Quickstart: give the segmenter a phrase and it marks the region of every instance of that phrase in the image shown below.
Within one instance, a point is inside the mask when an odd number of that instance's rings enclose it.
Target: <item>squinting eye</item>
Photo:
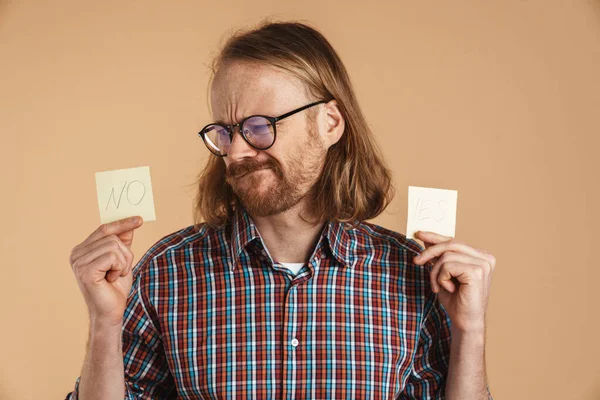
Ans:
[[[266,124],[261,124],[259,125],[253,125],[246,129],[245,130],[246,135],[265,135],[270,134],[270,128],[269,130],[270,125]]]
[[[229,139],[228,131],[222,130],[218,132],[219,138],[222,140]]]

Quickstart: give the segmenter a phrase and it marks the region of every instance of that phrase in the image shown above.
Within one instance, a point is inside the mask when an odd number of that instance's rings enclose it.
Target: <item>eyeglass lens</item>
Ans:
[[[255,116],[244,121],[242,128],[242,132],[246,139],[254,146],[259,149],[264,149],[270,147],[274,140],[274,130],[273,126],[269,120],[263,117]],[[205,142],[211,151],[217,154],[223,155],[228,153],[231,142],[229,134],[226,128],[221,125],[213,124],[206,127],[204,131]]]

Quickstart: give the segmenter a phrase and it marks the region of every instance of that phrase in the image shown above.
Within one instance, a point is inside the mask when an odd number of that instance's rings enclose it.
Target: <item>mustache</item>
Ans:
[[[263,161],[253,159],[249,159],[235,163],[230,164],[227,168],[225,174],[227,179],[234,179],[248,173],[259,170],[267,168],[272,168],[277,174],[281,175],[281,170],[276,160],[270,158]]]

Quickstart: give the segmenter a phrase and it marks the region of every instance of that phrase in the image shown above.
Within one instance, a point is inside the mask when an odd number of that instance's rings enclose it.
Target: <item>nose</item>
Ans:
[[[227,158],[232,161],[237,161],[243,158],[252,157],[256,155],[258,151],[247,143],[245,139],[242,136],[241,132],[241,128],[239,125],[233,127],[233,132],[232,139],[231,143],[227,152]],[[237,133],[235,132],[237,127]]]

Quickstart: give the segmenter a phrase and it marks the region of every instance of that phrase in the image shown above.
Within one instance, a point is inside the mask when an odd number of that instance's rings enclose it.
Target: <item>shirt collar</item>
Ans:
[[[332,254],[337,260],[341,264],[351,269],[354,269],[356,263],[355,246],[351,246],[353,242],[349,233],[348,224],[344,222],[328,221],[324,228],[322,237],[326,238],[327,241]]]
[[[241,206],[236,206],[233,215],[230,243],[231,258],[229,266],[231,271],[234,270],[241,253],[248,243],[255,239],[261,237],[255,225],[250,216]]]
[[[233,215],[231,228],[230,247],[231,256],[229,264],[230,271],[234,271],[241,253],[248,244],[256,239],[262,240],[257,228],[249,215],[243,207],[240,206],[235,208]],[[321,235],[321,239],[316,247],[321,246],[324,238],[332,254],[340,264],[344,265],[349,268],[354,268],[356,261],[350,241],[350,236],[347,230],[347,224],[343,222],[328,221],[325,225]]]

